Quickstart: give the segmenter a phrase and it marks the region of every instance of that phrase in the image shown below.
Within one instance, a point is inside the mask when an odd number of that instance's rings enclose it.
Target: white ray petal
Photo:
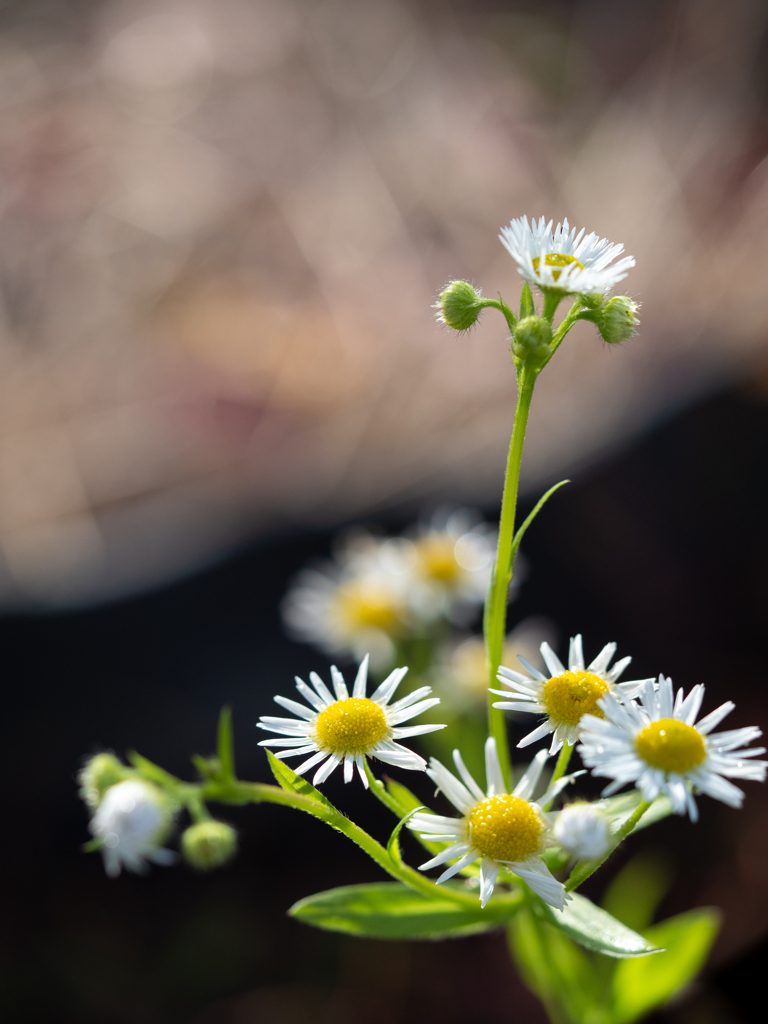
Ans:
[[[367,653],[360,665],[355,680],[353,688],[353,696],[358,698],[366,696],[367,679],[369,660],[369,656]]]

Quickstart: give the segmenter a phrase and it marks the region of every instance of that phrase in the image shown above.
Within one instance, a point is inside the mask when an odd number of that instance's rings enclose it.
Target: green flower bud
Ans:
[[[591,310],[597,309],[602,305],[604,297],[603,293],[589,293],[587,294],[582,294],[581,298],[584,306]]]
[[[450,282],[441,293],[433,308],[437,309],[437,320],[458,331],[469,330],[477,321],[482,308],[480,304],[481,294],[471,285],[467,281],[456,280]]]
[[[594,320],[604,340],[610,344],[617,344],[627,340],[637,333],[635,329],[639,322],[635,314],[640,307],[627,296],[617,296],[612,298],[596,311]]]
[[[229,825],[220,821],[210,820],[197,823],[186,829],[181,837],[181,849],[186,862],[199,871],[206,871],[222,866],[234,857],[237,850],[237,836],[235,830]]]
[[[552,340],[552,331],[550,323],[544,317],[534,316],[528,316],[519,321],[514,330],[512,347],[513,353],[516,359],[524,362],[543,363],[549,355],[549,346]]]
[[[129,777],[131,772],[114,755],[107,753],[100,753],[88,760],[79,773],[78,780],[80,784],[79,795],[90,808],[97,808],[107,789]]]

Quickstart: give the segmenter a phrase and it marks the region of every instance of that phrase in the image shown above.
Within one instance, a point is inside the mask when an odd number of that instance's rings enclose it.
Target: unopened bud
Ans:
[[[209,820],[192,825],[183,832],[181,839],[181,847],[184,859],[194,868],[203,872],[225,865],[237,852],[237,836],[235,830],[229,825],[221,821]]]
[[[128,777],[129,772],[114,755],[107,753],[100,753],[89,759],[80,771],[78,778],[80,785],[79,795],[90,808],[96,808],[99,804],[107,789]]]
[[[528,316],[518,321],[514,330],[512,347],[514,356],[519,360],[526,362],[544,362],[549,355],[549,347],[552,340],[552,331],[550,323],[545,318],[537,316]]]
[[[635,328],[639,325],[639,320],[635,315],[640,306],[626,296],[617,296],[610,299],[600,308],[595,313],[595,322],[604,340],[611,344],[617,344],[625,341],[637,333]]]
[[[468,330],[476,323],[482,309],[480,303],[481,295],[472,285],[465,281],[457,280],[450,282],[441,293],[434,307],[437,311],[437,320],[458,331]]]
[[[607,853],[610,845],[610,830],[608,818],[604,810],[600,807],[589,803],[578,802],[567,806],[560,812],[554,826],[554,834],[561,848],[577,860],[598,858]]]

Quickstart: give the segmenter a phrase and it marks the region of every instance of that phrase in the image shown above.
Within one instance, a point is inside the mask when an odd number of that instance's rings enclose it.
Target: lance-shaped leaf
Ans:
[[[628,960],[618,964],[613,979],[613,1007],[612,1021],[616,1024],[630,1024],[660,1006],[685,985],[691,981],[703,966],[719,928],[720,916],[714,908],[701,908],[673,917],[647,930],[645,936],[665,950],[650,960]]]
[[[270,767],[277,782],[285,791],[298,793],[313,799],[325,808],[339,814],[333,804],[305,779],[297,774],[289,767],[267,750]]]
[[[587,949],[615,958],[641,957],[661,952],[660,948],[652,941],[625,926],[606,911],[598,907],[585,897],[573,892],[573,898],[561,913],[538,900],[537,910],[549,923],[554,925]]]
[[[396,826],[391,835],[387,845],[387,851],[394,862],[399,866],[403,864],[399,843],[399,835],[403,827],[418,810],[426,809],[422,805],[412,809],[408,813],[403,816]]]
[[[460,905],[447,899],[431,898],[397,882],[383,882],[337,888],[302,899],[290,909],[289,914],[308,924],[327,930],[383,939],[435,939],[466,936],[493,929],[515,914],[522,904],[522,900],[509,900],[498,906],[488,905],[484,911],[477,902],[476,908]]]

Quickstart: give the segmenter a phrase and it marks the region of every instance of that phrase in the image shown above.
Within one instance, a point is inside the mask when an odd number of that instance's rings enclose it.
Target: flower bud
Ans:
[[[235,830],[229,825],[221,821],[209,820],[192,825],[183,832],[181,839],[181,847],[184,858],[194,868],[201,871],[211,870],[226,864],[237,853],[237,836]]]
[[[577,860],[597,858],[607,854],[610,844],[610,830],[608,817],[601,807],[589,803],[577,802],[565,807],[558,816],[554,826],[554,835],[561,848]]]
[[[608,300],[595,314],[595,322],[604,340],[611,344],[617,344],[627,340],[635,334],[639,321],[635,314],[640,307],[627,296],[617,296]]]
[[[514,330],[512,347],[514,356],[519,360],[527,362],[544,362],[549,354],[549,346],[552,340],[552,331],[550,323],[544,317],[534,316],[529,316],[519,320]]]
[[[437,320],[458,331],[468,330],[476,323],[482,308],[480,304],[481,295],[472,285],[465,281],[457,280],[450,282],[441,293],[437,303],[433,306],[437,311]]]
[[[161,844],[169,834],[173,820],[173,805],[157,786],[141,779],[127,779],[109,787],[94,814],[89,827],[94,837],[100,840],[106,873],[111,877],[119,876],[122,867],[137,873],[146,872],[146,861],[162,864],[171,864],[176,856],[170,851],[161,848]]]
[[[80,771],[78,778],[80,785],[79,795],[90,808],[96,809],[108,788],[115,785],[127,777],[128,771],[114,755],[107,753],[100,753],[89,759]]]

